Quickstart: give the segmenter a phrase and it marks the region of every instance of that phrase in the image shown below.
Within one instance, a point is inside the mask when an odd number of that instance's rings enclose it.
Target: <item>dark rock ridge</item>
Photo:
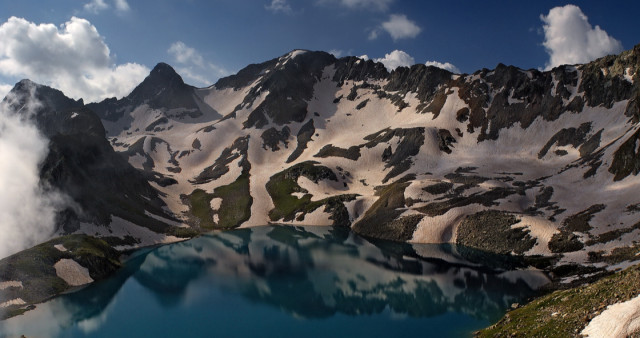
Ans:
[[[192,86],[185,84],[182,78],[172,67],[165,63],[158,63],[142,83],[137,86],[129,95],[119,100],[115,98],[106,99],[100,102],[94,103],[90,103],[86,106],[95,112],[102,119],[109,121],[116,121],[124,116],[136,107],[146,103],[150,108],[170,110],[173,109],[178,109],[183,112],[180,114],[195,118],[199,117],[205,114],[211,114],[213,118],[220,116],[209,108],[195,92],[196,88]]]
[[[114,216],[116,216],[159,233],[169,233],[173,227],[162,221],[149,217],[146,212],[172,219],[172,215],[168,214],[162,209],[165,205],[158,193],[148,182],[141,172],[132,167],[122,156],[114,151],[107,140],[104,128],[99,117],[79,101],[75,101],[64,96],[60,91],[23,80],[16,85],[4,101],[12,110],[20,114],[25,111],[22,107],[31,106],[36,108],[33,112],[32,120],[38,128],[49,140],[49,151],[40,168],[41,184],[48,189],[56,189],[71,198],[67,208],[61,211],[58,217],[58,232],[69,233],[79,230],[81,222],[91,223],[108,227]]]

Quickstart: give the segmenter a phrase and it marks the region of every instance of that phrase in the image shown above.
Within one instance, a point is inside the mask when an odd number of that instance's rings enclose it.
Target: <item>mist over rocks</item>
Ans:
[[[53,236],[56,229],[55,215],[68,203],[66,196],[41,180],[39,168],[47,155],[49,141],[34,123],[33,117],[43,104],[34,95],[36,85],[29,81],[23,81],[18,84],[22,89],[20,93],[11,92],[0,104],[0,190],[0,220],[0,258],[28,248]]]

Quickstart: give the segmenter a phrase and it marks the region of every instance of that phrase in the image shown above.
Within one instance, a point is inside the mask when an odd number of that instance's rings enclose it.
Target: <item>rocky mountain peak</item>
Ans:
[[[148,100],[150,104],[158,103],[157,107],[163,105],[156,101],[162,97],[171,96],[178,94],[179,95],[187,91],[191,91],[192,87],[185,84],[182,78],[170,65],[161,62],[157,64],[141,84],[136,87],[128,97],[129,100],[141,104]]]
[[[181,77],[168,63],[160,62],[153,68],[148,77],[147,80],[152,80],[180,84],[178,85],[183,85],[184,83]]]
[[[161,62],[156,65],[145,79],[127,96],[120,100],[113,98],[103,100],[102,102],[89,104],[88,107],[97,113],[101,118],[111,121],[115,121],[122,117],[125,112],[145,104],[154,109],[181,109],[193,112],[196,115],[201,115],[200,111],[200,105],[196,102],[198,99],[194,92],[196,88],[185,83],[180,75],[168,64]]]
[[[27,114],[35,114],[40,115],[46,112],[59,111],[82,107],[84,103],[82,99],[76,100],[67,97],[61,91],[45,85],[38,84],[28,79],[23,79],[17,83],[2,101],[10,109],[17,112]]]

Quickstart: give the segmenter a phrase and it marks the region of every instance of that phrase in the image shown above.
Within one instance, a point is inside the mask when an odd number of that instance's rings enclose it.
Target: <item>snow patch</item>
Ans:
[[[624,74],[624,78],[629,82],[633,84],[634,83],[633,76],[636,74],[632,74],[631,71],[631,67],[627,67],[625,70]]]
[[[592,319],[580,334],[590,337],[626,337],[640,330],[640,295],[628,301],[611,305],[599,315]]]
[[[17,305],[25,305],[26,303],[25,301],[20,298],[16,298],[14,299],[0,303],[0,308],[6,308],[10,306]]]
[[[307,51],[305,50],[295,50],[291,52],[290,51],[289,55],[288,55],[290,59],[294,59],[298,56],[307,53]]]
[[[187,226],[186,224],[174,221],[157,215],[145,210],[144,212],[146,216],[148,216],[164,223],[171,225],[180,227],[184,227]]]
[[[21,281],[7,281],[3,282],[0,282],[0,290],[4,290],[10,288],[23,288],[23,285]]]
[[[64,280],[68,285],[73,286],[77,286],[84,285],[90,283],[94,281],[90,276],[88,269],[82,266],[75,261],[71,259],[62,259],[53,265],[56,271],[57,276]]]
[[[520,222],[511,226],[511,228],[523,228],[529,231],[530,236],[536,239],[536,243],[533,248],[526,252],[526,255],[543,255],[548,256],[553,255],[549,249],[548,244],[554,234],[559,233],[559,231],[554,223],[543,218],[524,215],[520,217]]]

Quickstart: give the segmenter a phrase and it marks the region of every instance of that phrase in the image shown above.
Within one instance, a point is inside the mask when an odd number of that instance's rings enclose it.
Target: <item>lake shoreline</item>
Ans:
[[[12,266],[15,270],[20,267],[15,264],[20,261],[19,257],[24,255],[31,256],[31,261],[37,255],[57,253],[48,257],[48,262],[60,261],[60,259],[77,259],[93,263],[87,268],[92,275],[100,276],[95,281],[107,279],[119,272],[128,261],[173,244],[160,244],[133,250],[128,250],[114,253],[108,246],[101,246],[97,244],[99,240],[89,236],[74,235],[57,238],[28,250],[6,258],[0,261],[0,271],[8,271]],[[0,290],[2,297],[0,303],[20,299],[25,303],[8,304],[0,312],[0,316],[3,320],[20,315],[64,294],[75,293],[95,283],[95,282],[77,286],[60,287],[59,276],[53,275],[51,269],[41,269],[40,281],[28,280],[18,287],[17,282]],[[603,269],[595,272],[591,270],[585,271],[578,266],[560,271],[552,266],[548,269],[540,269],[549,279],[549,283],[538,288],[535,294],[514,304],[508,304],[513,308],[503,317],[487,328],[478,332],[479,335],[501,327],[508,327],[506,320],[534,303],[558,292],[568,292],[579,289],[581,284],[597,282],[607,276],[620,274]],[[548,260],[535,259],[531,260],[521,256],[511,256],[507,258],[508,264],[526,264],[531,266],[549,264]],[[38,285],[42,286],[45,281],[53,282],[59,288],[48,288],[48,294],[40,289],[35,294],[31,294],[27,288],[33,285]],[[489,259],[482,255],[495,255],[487,252],[482,253],[475,251],[473,255],[466,257],[473,257],[478,260]],[[369,238],[360,237],[373,244],[385,246],[387,241]],[[561,282],[567,280],[567,276],[576,275],[588,273],[589,277],[577,278],[567,283]],[[213,232],[209,234],[201,234],[185,241],[195,240],[201,237],[215,236],[226,232]],[[353,233],[346,229],[329,228],[329,231],[336,230],[348,235]],[[82,242],[92,243],[90,246],[82,245]],[[395,243],[399,245],[412,246],[406,243]],[[59,247],[63,247],[66,251],[61,251]],[[470,250],[460,247],[460,250]],[[114,262],[118,262],[114,269]],[[106,269],[107,264],[112,267]],[[18,274],[14,271],[13,276]],[[306,227],[296,227],[302,229]]]

